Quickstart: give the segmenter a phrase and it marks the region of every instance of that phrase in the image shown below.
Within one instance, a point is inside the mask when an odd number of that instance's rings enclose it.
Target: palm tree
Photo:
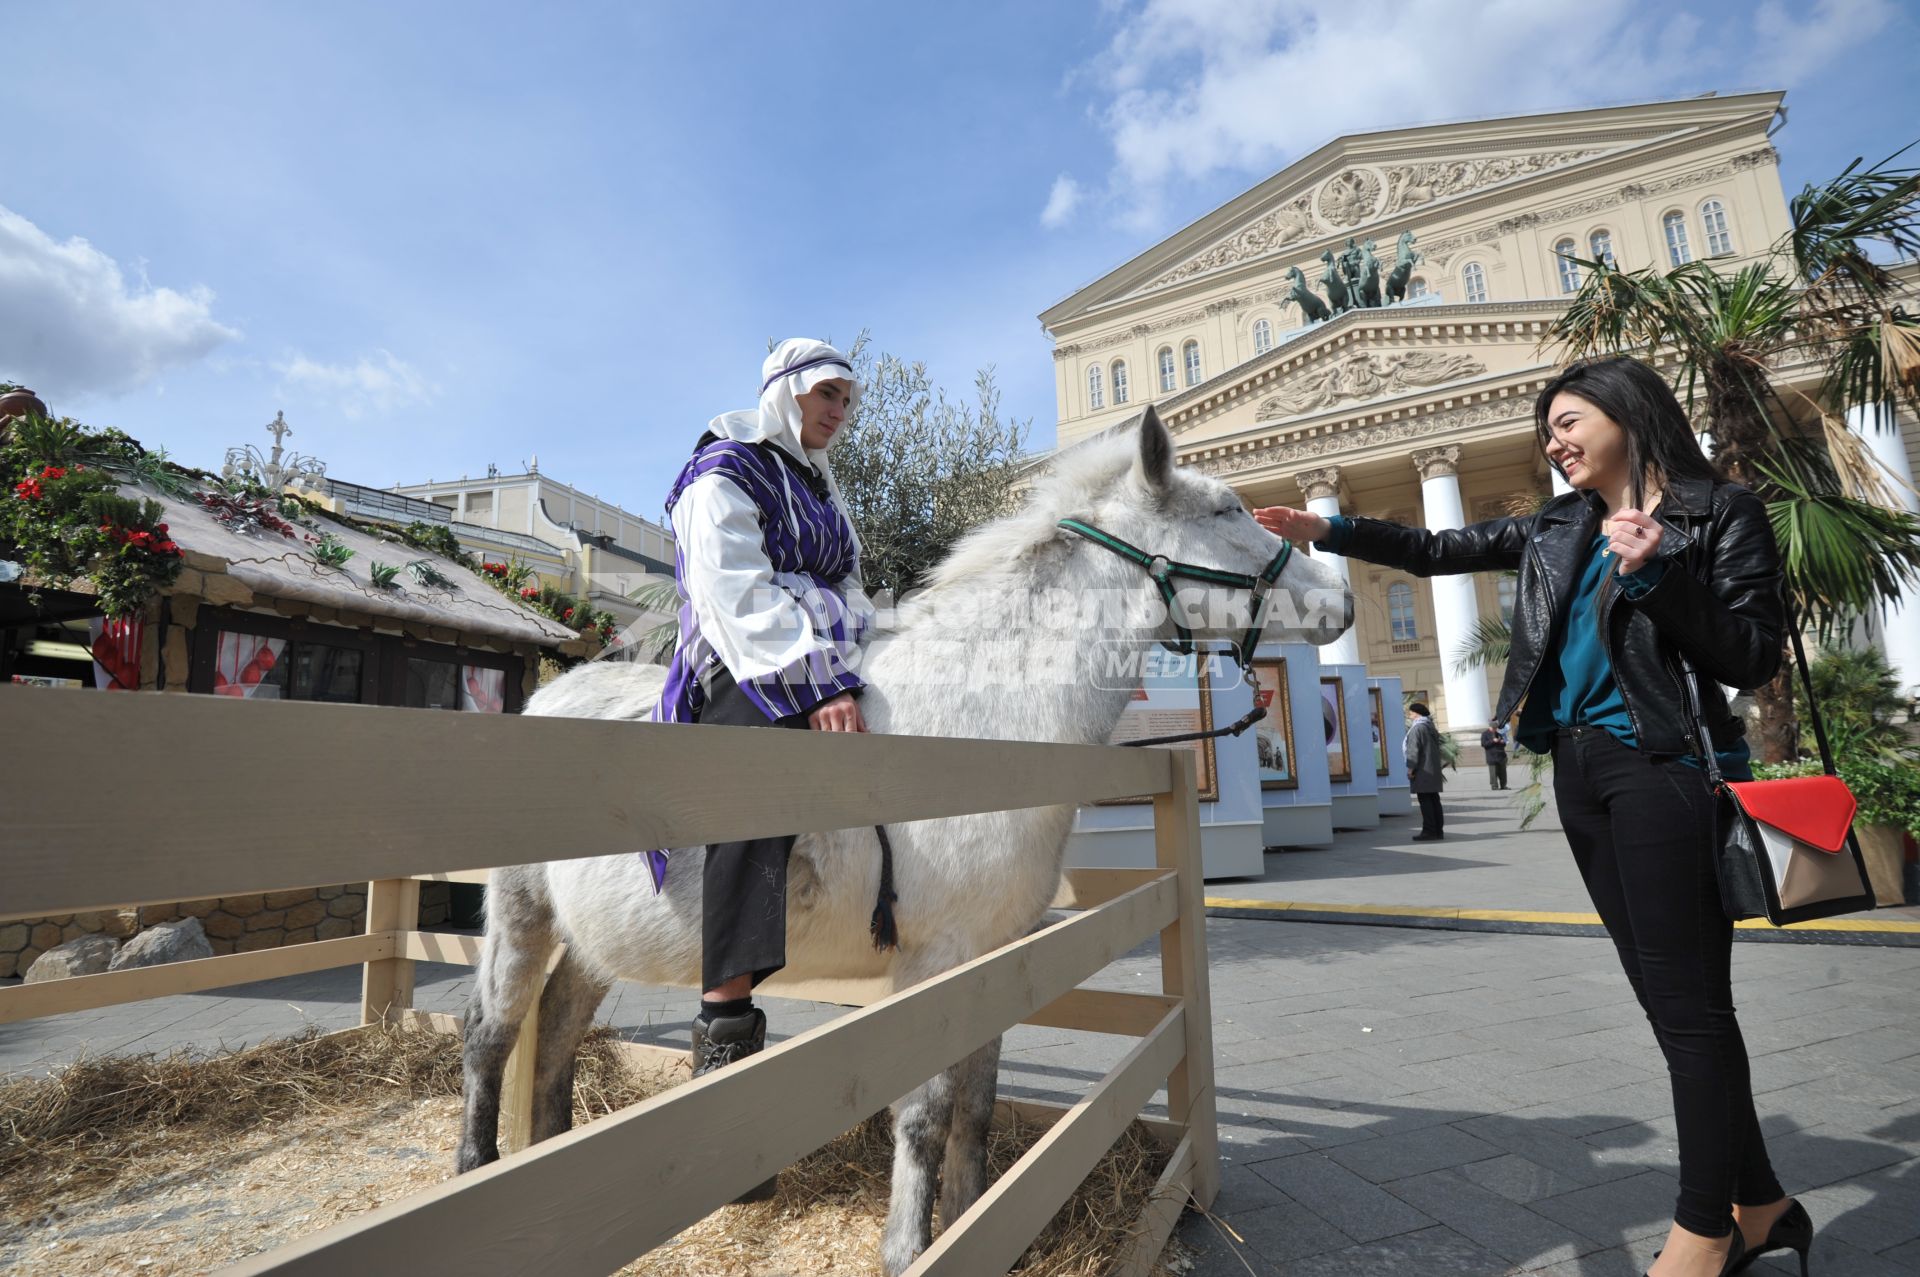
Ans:
[[[1826,638],[1920,583],[1920,519],[1890,508],[1890,494],[1871,457],[1846,425],[1850,409],[1877,407],[1880,428],[1894,429],[1893,409],[1901,400],[1920,411],[1920,318],[1901,303],[1902,282],[1867,254],[1875,244],[1909,259],[1920,252],[1920,170],[1889,167],[1904,150],[1863,171],[1860,159],[1824,186],[1809,186],[1790,202],[1790,229],[1762,259],[1725,274],[1703,260],[1667,270],[1618,271],[1603,261],[1581,259],[1583,286],[1543,340],[1573,358],[1620,352],[1677,355],[1688,409],[1713,439],[1713,459],[1731,478],[1756,490],[1766,501],[1783,557],[1787,595],[1800,622]],[[1758,693],[1763,759],[1778,762],[1792,755],[1798,733],[1791,704],[1790,665]],[[1820,373],[1818,385],[1804,392],[1788,379],[1808,366]]]

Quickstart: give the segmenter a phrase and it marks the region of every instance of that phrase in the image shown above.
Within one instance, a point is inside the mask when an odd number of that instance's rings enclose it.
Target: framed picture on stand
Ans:
[[[1156,648],[1147,657],[1141,686],[1134,689],[1133,695],[1109,742],[1118,745],[1128,741],[1214,730],[1208,655],[1181,655]],[[1219,793],[1214,739],[1207,739],[1146,748],[1164,748],[1188,753],[1193,761],[1199,801],[1218,801]],[[1098,805],[1129,805],[1151,803],[1151,797],[1104,800]]]
[[[1258,754],[1259,779],[1263,790],[1298,789],[1299,779],[1295,764],[1294,730],[1285,658],[1254,661],[1251,669],[1255,704],[1266,709],[1267,713],[1253,728]]]
[[[1340,782],[1352,781],[1352,767],[1344,707],[1344,679],[1339,676],[1322,676],[1320,680],[1320,695],[1323,729],[1326,741],[1330,779]]]

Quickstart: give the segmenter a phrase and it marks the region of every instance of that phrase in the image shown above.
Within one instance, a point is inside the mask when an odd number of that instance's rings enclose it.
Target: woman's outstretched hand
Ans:
[[[1265,507],[1252,510],[1253,517],[1267,530],[1287,540],[1312,542],[1325,538],[1331,530],[1331,525],[1325,517],[1316,513],[1284,507]]]
[[[816,706],[808,715],[809,728],[817,731],[866,732],[867,728],[855,698],[850,692],[844,692]]]

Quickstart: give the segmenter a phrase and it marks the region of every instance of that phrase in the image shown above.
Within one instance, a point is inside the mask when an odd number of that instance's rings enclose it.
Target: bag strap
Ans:
[[[1812,722],[1825,773],[1830,776],[1838,775],[1836,764],[1811,682],[1809,665],[1804,653],[1799,626],[1789,603],[1789,632],[1796,661],[1806,695],[1807,712]]]
[[[1839,775],[1813,688],[1795,611],[1789,601],[1787,608],[1788,632],[1801,684],[1805,691],[1807,712],[1811,719],[1825,774],[1831,776]],[[1683,683],[1689,717],[1693,723],[1707,776],[1713,788],[1718,789],[1725,783],[1712,744],[1711,731],[1706,723],[1698,673],[1682,651],[1678,656],[1684,676]]]

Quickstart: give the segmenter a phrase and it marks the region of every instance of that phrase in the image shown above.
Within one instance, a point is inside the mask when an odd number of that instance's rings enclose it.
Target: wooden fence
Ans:
[[[480,880],[491,866],[1148,794],[1153,795],[1157,868],[1070,872],[1058,903],[1079,911],[1057,924],[900,993],[879,996],[872,981],[788,981],[783,994],[867,1005],[731,1067],[229,1269],[228,1273],[325,1274],[351,1272],[608,1274],[855,1125],[1018,1022],[1130,1035],[1139,1042],[1077,1105],[1052,1111],[1049,1131],[914,1265],[913,1274],[1005,1272],[1163,1083],[1171,1120],[1146,1123],[1173,1153],[1139,1221],[1128,1273],[1147,1269],[1189,1198],[1209,1206],[1219,1183],[1197,811],[1190,767],[1168,751],[527,718],[129,693],[98,695],[0,687],[0,920],[360,881],[371,882],[365,935],[0,990],[0,1024],[348,965],[364,966],[362,1021],[452,1023],[410,1010],[414,961],[474,962],[480,941],[414,930],[420,876]],[[1163,973],[1161,996],[1077,988],[1080,983],[1157,932]]]

